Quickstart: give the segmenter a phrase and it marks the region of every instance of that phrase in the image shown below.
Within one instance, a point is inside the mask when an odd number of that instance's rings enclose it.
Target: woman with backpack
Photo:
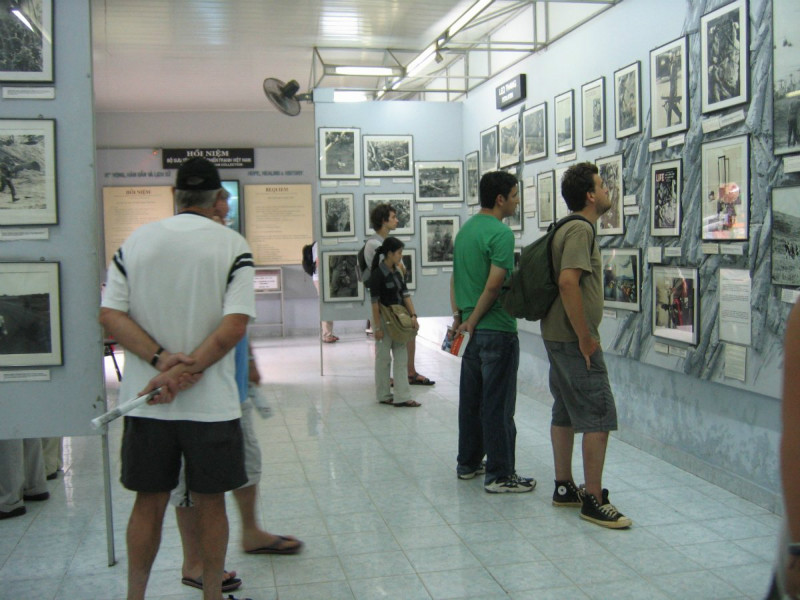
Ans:
[[[400,407],[417,407],[422,406],[411,398],[410,386],[406,376],[408,358],[406,344],[408,340],[412,339],[419,327],[416,313],[400,267],[404,243],[398,239],[390,236],[385,238],[382,244],[376,251],[372,262],[369,280],[374,338],[376,342],[375,381],[377,399],[380,403]],[[393,360],[394,397],[390,389],[390,366]]]

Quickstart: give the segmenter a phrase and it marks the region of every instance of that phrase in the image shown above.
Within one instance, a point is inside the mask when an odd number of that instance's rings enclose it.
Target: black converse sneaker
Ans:
[[[489,493],[521,493],[533,491],[535,484],[535,480],[519,477],[516,473],[510,476],[500,478],[484,486],[485,491]]]
[[[609,495],[608,490],[604,488],[602,491],[603,504],[600,504],[594,495],[587,492],[584,492],[580,517],[585,520],[589,521],[601,526],[614,529],[631,527],[633,521],[621,513],[609,502]]]
[[[552,505],[560,507],[581,507],[583,502],[583,498],[585,491],[576,487],[572,481],[561,481],[555,480],[555,489],[553,494]]]

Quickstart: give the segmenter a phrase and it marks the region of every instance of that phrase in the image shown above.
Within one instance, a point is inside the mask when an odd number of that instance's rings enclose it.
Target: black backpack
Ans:
[[[522,250],[518,267],[514,269],[508,282],[504,285],[500,301],[501,305],[512,317],[535,321],[542,319],[548,312],[559,293],[557,276],[554,272],[551,252],[553,235],[565,223],[575,220],[582,220],[592,225],[584,216],[572,214],[549,226],[546,234]]]
[[[371,275],[371,271],[368,267],[365,257],[365,253],[366,241],[357,254],[357,266],[358,264],[357,275],[359,281],[366,285]]]
[[[309,276],[313,276],[316,271],[316,264],[313,258],[313,243],[302,246],[302,265],[303,269]]]

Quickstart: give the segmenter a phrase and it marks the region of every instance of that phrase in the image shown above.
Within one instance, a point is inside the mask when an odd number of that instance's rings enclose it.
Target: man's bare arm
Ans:
[[[506,276],[506,270],[495,265],[491,265],[485,286],[478,300],[474,309],[467,320],[458,326],[457,331],[466,331],[471,334],[484,315],[489,311],[499,296]]]
[[[580,350],[586,361],[587,371],[590,367],[590,357],[597,349],[599,344],[591,335],[586,320],[580,286],[580,281],[584,272],[579,269],[563,269],[559,275],[558,283],[560,296],[566,313],[572,327],[578,337]]]

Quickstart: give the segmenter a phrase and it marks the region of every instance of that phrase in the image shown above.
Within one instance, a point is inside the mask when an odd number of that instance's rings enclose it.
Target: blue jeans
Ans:
[[[485,454],[487,459],[485,485],[499,479],[515,474],[515,449],[516,429],[514,421],[517,373],[519,362],[519,344],[517,334],[490,330],[476,330],[471,338],[462,358],[459,395],[459,447],[457,472],[461,474],[475,471]]]

